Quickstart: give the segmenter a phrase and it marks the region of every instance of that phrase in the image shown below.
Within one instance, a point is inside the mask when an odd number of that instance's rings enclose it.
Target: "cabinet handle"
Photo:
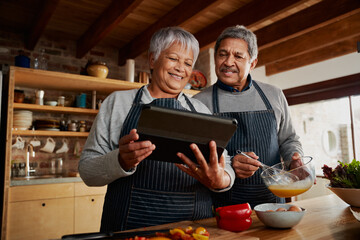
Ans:
[[[92,202],[96,201],[94,200],[96,199],[91,199]]]
[[[42,203],[42,206],[45,207],[47,205],[44,203]]]

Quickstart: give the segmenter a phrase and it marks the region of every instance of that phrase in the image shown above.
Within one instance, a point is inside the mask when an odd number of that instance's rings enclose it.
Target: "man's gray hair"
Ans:
[[[222,40],[229,38],[241,39],[245,41],[248,45],[248,52],[250,56],[250,62],[251,62],[257,58],[258,52],[257,40],[256,36],[253,32],[242,25],[238,25],[230,27],[229,27],[224,30],[217,39],[215,46],[215,54],[216,54]]]
[[[170,47],[173,43],[177,42],[187,51],[192,50],[194,59],[193,60],[193,67],[199,55],[199,44],[196,38],[192,34],[185,30],[179,27],[167,27],[161,29],[154,33],[150,41],[149,54],[152,53],[154,54],[154,60],[156,61],[160,55],[162,51],[163,51]]]

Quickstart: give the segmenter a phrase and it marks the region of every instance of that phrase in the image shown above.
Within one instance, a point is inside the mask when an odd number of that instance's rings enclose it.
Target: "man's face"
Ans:
[[[256,58],[251,64],[250,61],[250,56],[248,52],[248,45],[244,40],[240,39],[231,38],[227,38],[222,40],[218,49],[215,55],[215,69],[217,77],[224,83],[237,89],[241,90],[247,85],[246,83],[247,77],[250,72],[256,66],[257,60]]]

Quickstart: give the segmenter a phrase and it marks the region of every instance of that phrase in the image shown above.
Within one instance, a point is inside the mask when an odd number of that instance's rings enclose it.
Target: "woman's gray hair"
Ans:
[[[157,60],[161,53],[163,51],[170,47],[173,43],[177,42],[184,48],[188,51],[191,49],[193,53],[193,67],[199,55],[199,44],[196,38],[192,34],[185,30],[179,27],[167,27],[161,29],[154,33],[152,37],[150,42],[149,53],[153,53],[155,62]]]
[[[256,36],[253,32],[242,25],[237,25],[235,26],[229,27],[224,30],[217,39],[215,46],[215,54],[216,54],[222,40],[229,38],[241,39],[248,43],[248,52],[250,56],[250,62],[251,62],[257,58],[258,52],[257,40]]]

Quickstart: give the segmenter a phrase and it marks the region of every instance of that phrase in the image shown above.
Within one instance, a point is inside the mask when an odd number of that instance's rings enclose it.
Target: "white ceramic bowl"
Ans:
[[[350,209],[354,217],[360,222],[360,208],[354,207],[350,207]]]
[[[360,207],[360,189],[352,188],[344,188],[332,187],[329,185],[327,185],[327,188],[337,195],[340,198],[345,202],[350,205],[356,207]]]
[[[46,100],[45,105],[56,106],[57,106],[57,101],[47,101]]]
[[[288,210],[291,206],[295,206],[290,204],[269,203],[265,203],[255,206],[254,209],[255,211],[257,216],[261,222],[265,225],[269,227],[276,228],[290,228],[298,224],[304,215],[306,211],[305,209],[301,208],[302,210],[301,212],[289,211],[276,211],[279,207],[284,208]],[[275,212],[269,212],[266,210],[272,210]]]

